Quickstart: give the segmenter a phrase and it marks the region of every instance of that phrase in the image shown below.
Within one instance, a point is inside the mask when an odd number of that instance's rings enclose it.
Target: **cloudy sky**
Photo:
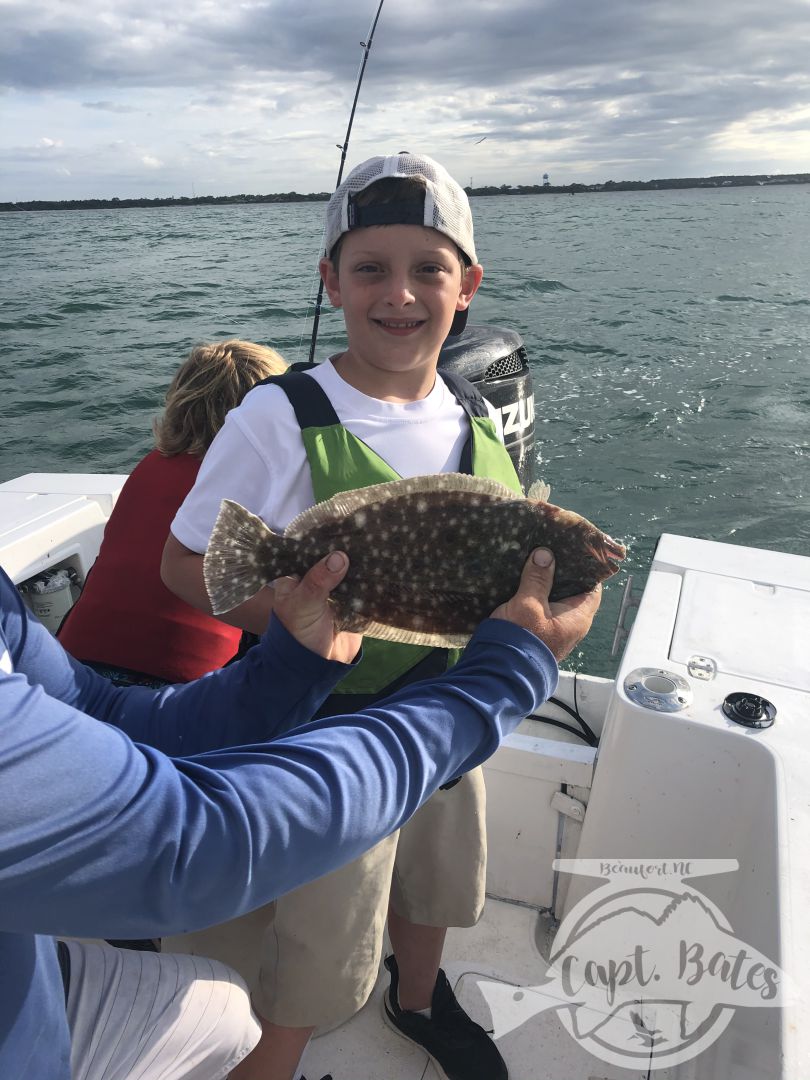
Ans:
[[[465,184],[539,183],[544,171],[557,183],[737,173],[810,171],[810,0],[464,0],[385,0],[365,75],[347,159],[349,166],[378,151],[421,150],[439,158]],[[0,0],[0,200],[255,193],[332,190],[365,41],[379,0],[83,0]]]

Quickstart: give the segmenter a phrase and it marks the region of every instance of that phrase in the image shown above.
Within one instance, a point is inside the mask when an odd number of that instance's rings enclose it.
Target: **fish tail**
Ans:
[[[274,533],[262,520],[237,503],[227,499],[222,502],[205,554],[203,568],[205,583],[213,613],[218,614],[229,611],[257,593],[262,586],[279,575],[256,557],[260,545],[266,549],[268,539],[275,538],[283,545],[283,538]]]

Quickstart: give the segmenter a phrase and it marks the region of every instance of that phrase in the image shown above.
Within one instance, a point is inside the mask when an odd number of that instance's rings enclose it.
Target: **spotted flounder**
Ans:
[[[616,572],[626,549],[578,514],[548,503],[548,485],[534,484],[526,498],[493,480],[461,474],[446,473],[402,479],[339,494],[299,514],[280,535],[269,529],[263,521],[235,502],[224,499],[203,561],[206,586],[215,614],[231,610],[277,577],[305,573],[317,560],[335,550],[346,551],[351,563],[346,577],[332,594],[337,626],[386,640],[443,647],[464,646],[479,622],[515,593],[528,552],[538,546],[549,547],[556,557],[552,601],[587,591]]]

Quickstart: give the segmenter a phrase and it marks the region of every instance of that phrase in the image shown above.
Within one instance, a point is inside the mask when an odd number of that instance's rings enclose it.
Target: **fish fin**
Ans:
[[[369,625],[369,621],[368,617],[349,610],[340,610],[334,600],[332,601],[335,629],[338,632],[344,631],[354,633],[365,634]]]
[[[407,644],[428,646],[436,648],[463,648],[469,641],[471,634],[461,635],[422,632],[414,630],[406,630],[382,623],[371,621],[366,624],[363,631],[364,635],[373,638]]]
[[[526,494],[526,498],[538,502],[548,502],[551,492],[550,486],[547,482],[538,479],[531,485]]]
[[[400,479],[340,493],[307,509],[290,522],[284,532],[284,536],[299,538],[312,529],[325,523],[339,520],[373,503],[383,502],[409,495],[432,492],[459,492],[490,495],[511,500],[523,498],[518,494],[496,480],[457,473],[438,473]]]
[[[226,499],[221,502],[220,510],[212,531],[204,558],[203,569],[205,583],[214,615],[229,611],[257,593],[268,580],[256,564],[255,553],[258,545],[275,535],[263,521],[236,502]]]

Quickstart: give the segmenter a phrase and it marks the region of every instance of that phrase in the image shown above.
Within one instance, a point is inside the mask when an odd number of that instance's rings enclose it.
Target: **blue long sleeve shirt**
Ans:
[[[551,653],[537,638],[504,620],[488,620],[478,629],[460,662],[445,677],[409,687],[366,712],[307,723],[308,718],[348,669],[304,649],[273,619],[259,646],[239,663],[191,683],[160,690],[115,687],[72,659],[26,610],[10,580],[0,570],[0,1076],[24,1080],[69,1080],[69,1042],[62,986],[51,935],[130,938],[160,936],[196,929],[235,917],[353,859],[402,824],[439,785],[485,760],[509,731],[553,693],[558,671]]]

